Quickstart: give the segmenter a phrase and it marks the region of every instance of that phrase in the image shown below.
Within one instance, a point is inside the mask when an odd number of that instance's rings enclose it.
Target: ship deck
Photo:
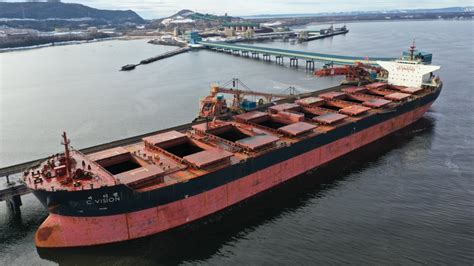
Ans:
[[[308,138],[313,138],[344,125],[366,119],[378,113],[393,110],[404,103],[427,95],[432,92],[429,87],[413,88],[394,86],[379,82],[360,87],[348,86],[341,86],[322,91],[300,95],[295,99],[284,99],[271,106],[261,107],[249,112],[207,122],[197,123],[187,128],[179,130],[168,130],[146,137],[134,143],[85,155],[78,151],[71,151],[71,178],[67,178],[64,155],[54,155],[34,169],[25,173],[23,179],[30,188],[49,191],[62,190],[72,191],[124,184],[139,192],[148,191],[197,178],[206,174],[298,142]]]

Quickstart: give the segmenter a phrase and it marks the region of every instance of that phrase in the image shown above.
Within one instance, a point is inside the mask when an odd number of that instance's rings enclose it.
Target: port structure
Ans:
[[[327,54],[275,48],[237,44],[233,43],[219,42],[210,42],[202,41],[198,43],[208,49],[228,53],[245,57],[249,57],[249,53],[253,59],[260,59],[260,53],[264,61],[271,61],[271,56],[274,56],[276,64],[284,64],[284,58],[289,58],[291,67],[298,67],[298,61],[302,60],[306,61],[306,69],[314,69],[314,63],[316,62],[329,63],[339,65],[354,65],[358,63],[363,63],[367,65],[377,66],[377,61],[393,61],[397,58],[383,57],[369,57],[347,56]]]
[[[129,64],[122,66],[121,70],[124,71],[129,71],[135,69],[136,66],[141,65],[147,64],[176,55],[189,51],[192,48],[188,47],[182,47],[177,49],[152,57],[142,60],[137,64]]]
[[[19,179],[15,177],[10,178],[10,176],[6,174],[5,179],[6,183],[0,183],[0,201],[5,201],[7,206],[12,212],[13,214],[17,216],[21,214],[20,210],[20,206],[22,206],[21,196],[30,193],[30,190],[22,183],[20,183]]]

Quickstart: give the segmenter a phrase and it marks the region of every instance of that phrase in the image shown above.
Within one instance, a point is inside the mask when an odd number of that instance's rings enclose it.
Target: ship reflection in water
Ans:
[[[358,180],[354,176],[369,170],[384,162],[390,154],[402,148],[409,151],[408,145],[417,145],[421,142],[425,151],[430,150],[435,124],[434,118],[429,117],[430,110],[426,115],[415,123],[397,132],[385,137],[319,168],[291,180],[271,190],[258,195],[226,210],[193,223],[156,235],[130,241],[93,247],[61,249],[36,249],[41,258],[53,261],[62,264],[103,264],[125,263],[129,257],[131,262],[142,264],[176,264],[186,262],[197,262],[209,259],[224,246],[233,242],[256,230],[262,225],[285,219],[279,218],[291,216],[314,202],[323,201],[325,197],[342,189]],[[314,239],[314,241],[325,241],[326,239]],[[396,157],[400,160],[408,159]],[[318,215],[332,215],[330,213]],[[318,224],[317,220],[311,222]],[[423,156],[417,153],[417,157]]]

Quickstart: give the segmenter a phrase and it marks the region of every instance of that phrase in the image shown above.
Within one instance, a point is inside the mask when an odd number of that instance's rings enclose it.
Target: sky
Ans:
[[[63,2],[71,2],[84,4],[95,8],[106,9],[115,9],[126,10],[130,9],[136,12],[141,16],[147,19],[167,17],[183,9],[188,9],[199,12],[220,15],[227,13],[231,16],[238,16],[268,14],[302,14],[328,12],[367,11],[381,10],[400,9],[436,8],[460,6],[474,6],[474,0],[292,0],[183,0],[63,0]]]

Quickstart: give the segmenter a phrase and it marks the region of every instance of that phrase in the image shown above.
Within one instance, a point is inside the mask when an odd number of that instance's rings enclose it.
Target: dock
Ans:
[[[397,58],[383,57],[371,57],[349,56],[326,54],[293,50],[273,48],[222,42],[211,42],[201,41],[199,44],[211,50],[254,59],[260,59],[261,54],[264,61],[271,61],[271,56],[274,56],[276,64],[284,64],[284,58],[290,58],[290,66],[298,67],[298,60],[306,60],[306,69],[314,69],[314,62],[329,63],[339,65],[354,65],[359,62],[370,65],[377,65],[377,61],[392,61]]]
[[[314,40],[321,39],[338,35],[346,34],[350,31],[342,27],[342,29],[337,29],[329,32],[313,31],[308,31],[308,32],[306,36],[303,34],[297,38],[301,42],[306,42]]]
[[[129,64],[122,66],[121,71],[129,71],[140,65],[147,64],[163,59],[176,55],[189,51],[192,48],[188,47],[183,47],[176,49],[159,55],[142,60],[137,64]]]
[[[244,39],[239,39],[233,42],[259,41],[270,39],[271,40],[280,38],[285,39],[294,38],[300,42],[306,42],[330,37],[338,35],[345,34],[349,32],[345,27],[341,28],[336,28],[335,30],[331,29],[324,29],[317,31],[288,31],[278,32],[264,33],[254,34],[252,37]]]
[[[182,47],[166,53],[153,57],[145,59],[141,61],[140,60],[140,64],[146,64],[150,63],[163,59],[179,54],[189,51],[192,48],[188,47]]]
[[[31,192],[23,183],[21,183],[18,177],[13,177],[5,176],[6,182],[0,182],[0,202],[5,201],[8,208],[16,215],[20,215],[20,206],[22,206],[21,196],[28,194]]]
[[[242,42],[271,40],[280,39],[287,40],[292,39],[299,42],[306,42],[314,40],[326,38],[334,36],[348,33],[350,31],[344,26],[339,28],[335,28],[331,25],[329,28],[317,30],[295,30],[277,31],[261,33],[255,33],[250,36],[243,38],[241,34],[240,38],[232,39],[228,39],[224,42],[233,43]],[[226,35],[220,35],[223,37]]]

